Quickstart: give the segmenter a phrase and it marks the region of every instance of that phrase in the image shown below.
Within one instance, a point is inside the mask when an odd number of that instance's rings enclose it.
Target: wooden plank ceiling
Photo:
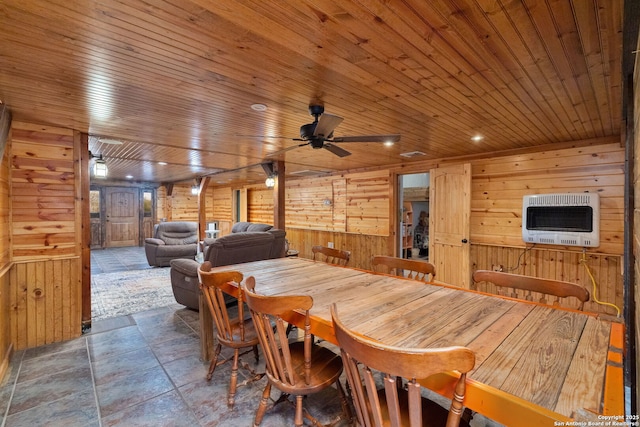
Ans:
[[[72,128],[90,134],[89,150],[106,158],[111,178],[171,183],[216,173],[214,182],[263,181],[264,173],[259,162],[284,159],[287,173],[349,170],[570,141],[578,141],[620,135],[621,118],[622,0],[319,0],[1,0],[0,5],[0,100],[8,106],[15,120]],[[310,103],[323,103],[327,112],[344,118],[333,136],[401,133],[401,141],[389,148],[380,143],[344,143],[339,146],[353,153],[345,158],[306,145],[271,157],[273,152],[296,145],[300,126],[313,121],[307,109]],[[251,104],[267,105],[267,111],[253,111]],[[418,151],[426,155],[406,158],[400,154]],[[121,140],[121,146],[103,143],[103,139]]]

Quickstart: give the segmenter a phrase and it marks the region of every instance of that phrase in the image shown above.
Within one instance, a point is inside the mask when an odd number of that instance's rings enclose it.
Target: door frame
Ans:
[[[100,232],[99,244],[94,244],[93,240],[89,241],[90,249],[107,249],[106,240],[106,189],[115,187],[120,188],[130,188],[137,191],[138,205],[138,239],[137,246],[143,246],[146,237],[153,237],[148,233],[153,233],[153,226],[157,221],[157,187],[148,185],[133,185],[119,184],[115,183],[106,185],[93,182],[90,185],[90,191],[99,191],[100,215]],[[151,217],[145,217],[144,204],[144,196],[145,192],[151,192]]]

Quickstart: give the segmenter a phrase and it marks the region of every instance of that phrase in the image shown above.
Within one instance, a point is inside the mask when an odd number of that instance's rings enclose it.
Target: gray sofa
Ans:
[[[148,263],[152,266],[165,267],[170,265],[170,261],[174,259],[187,259],[194,260],[197,252],[198,238],[198,222],[163,222],[156,225],[154,229],[154,237],[145,239],[145,251]]]
[[[205,239],[204,261],[210,261],[213,267],[283,257],[285,256],[285,231],[265,224],[237,223],[242,225],[232,228],[232,233],[216,239]],[[170,262],[171,268],[170,272],[172,289],[177,302],[191,309],[198,310],[199,285],[197,273],[199,263],[193,260],[176,259]],[[232,302],[234,298],[228,297],[227,302]],[[247,231],[251,230],[263,229],[263,231]],[[255,225],[251,227],[246,224]]]

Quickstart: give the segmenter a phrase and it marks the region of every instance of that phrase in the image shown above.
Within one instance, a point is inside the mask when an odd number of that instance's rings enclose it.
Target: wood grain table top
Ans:
[[[613,328],[616,334],[621,334],[621,325],[593,314],[574,311],[465,290],[442,284],[428,284],[403,278],[297,258],[282,258],[220,267],[213,270],[239,270],[247,277],[253,275],[256,279],[256,291],[265,295],[302,294],[313,296],[314,305],[310,312],[312,319],[312,333],[335,344],[329,307],[336,302],[341,318],[347,327],[386,344],[405,347],[438,347],[458,345],[468,347],[476,353],[476,366],[468,376],[469,391],[464,405],[508,426],[517,419],[519,425],[547,425],[550,420],[567,421],[582,409],[602,414],[610,354]],[[449,394],[447,378],[425,380],[424,384],[445,395]],[[504,411],[521,411],[520,415],[506,415]],[[524,424],[520,416],[529,417]],[[294,324],[302,319],[290,319]]]

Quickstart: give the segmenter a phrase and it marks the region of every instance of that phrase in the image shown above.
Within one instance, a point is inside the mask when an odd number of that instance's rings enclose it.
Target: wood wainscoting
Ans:
[[[396,239],[392,236],[378,236],[354,233],[347,233],[315,230],[299,229],[286,227],[286,237],[289,242],[290,249],[294,249],[300,251],[298,256],[311,259],[314,257],[311,249],[313,245],[320,245],[327,246],[331,241],[336,249],[347,250],[352,252],[348,266],[368,270],[372,269],[371,262],[372,254],[386,254],[393,253],[393,249]]]
[[[16,349],[28,348],[71,339],[81,335],[81,307],[82,301],[81,278],[82,265],[80,257],[71,257],[58,259],[47,259],[32,261],[17,262],[12,265],[8,273],[7,298],[10,312],[9,321],[10,340]]]
[[[623,295],[622,255],[610,255],[594,253],[583,253],[579,251],[568,251],[563,248],[553,249],[546,247],[537,248],[507,247],[492,245],[483,245],[473,244],[471,248],[471,254],[472,272],[479,269],[490,270],[494,269],[510,273],[546,278],[571,282],[582,286],[590,292],[591,298],[584,306],[585,311],[604,313],[614,316],[618,314],[615,308],[608,304],[613,304],[622,310],[624,304]],[[481,283],[475,289],[490,293],[497,293],[494,285]],[[570,308],[577,308],[578,302],[569,297],[564,303]],[[596,300],[608,303],[599,305]]]

